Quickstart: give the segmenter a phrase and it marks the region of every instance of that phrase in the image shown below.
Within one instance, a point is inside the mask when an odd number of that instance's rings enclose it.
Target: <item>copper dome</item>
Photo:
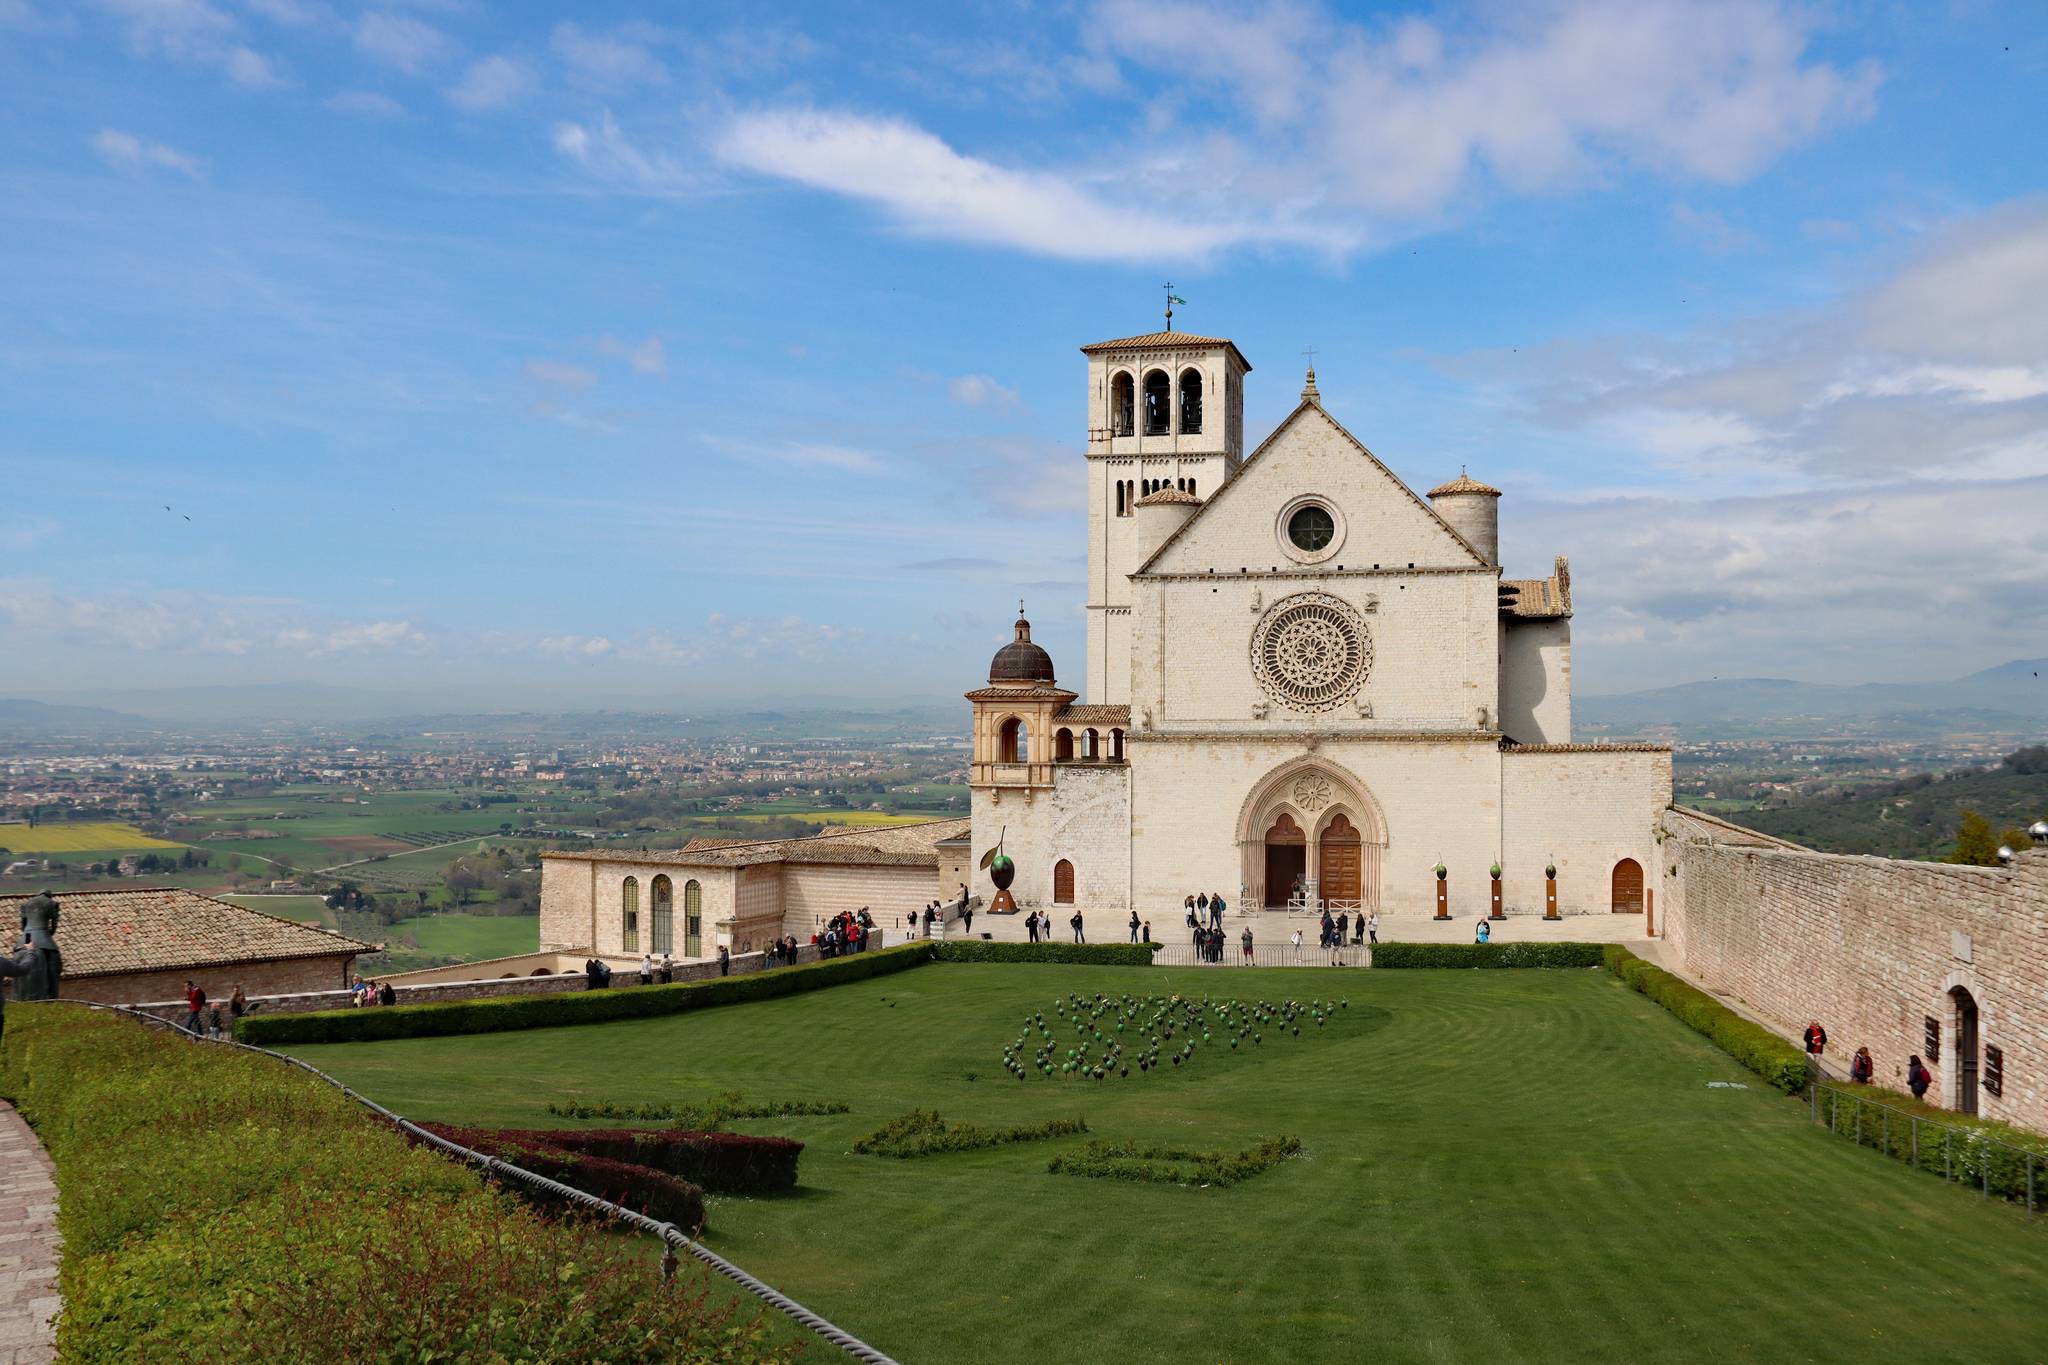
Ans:
[[[1021,616],[1015,623],[1015,638],[996,652],[992,660],[989,673],[989,683],[1014,682],[1055,682],[1053,664],[1047,652],[1030,640],[1030,622]]]

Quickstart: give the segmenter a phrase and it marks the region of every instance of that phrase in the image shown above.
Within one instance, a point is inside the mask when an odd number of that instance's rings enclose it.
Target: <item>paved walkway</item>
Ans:
[[[1642,914],[1592,914],[1567,916],[1548,922],[1538,914],[1516,914],[1491,923],[1492,942],[1533,941],[1619,942],[1633,945],[1646,942]],[[1319,934],[1320,915],[1272,911],[1242,912],[1233,908],[1223,916],[1228,948],[1235,953],[1242,930],[1249,922],[1257,945],[1286,944],[1297,928],[1312,950]],[[1381,915],[1378,936],[1388,942],[1472,942],[1478,918],[1475,914],[1440,922],[1428,914]],[[956,920],[945,925],[948,938],[979,938],[985,933],[1002,942],[1027,942],[1023,913],[999,916],[980,911],[974,915],[972,935],[966,934]],[[1084,930],[1091,943],[1121,943],[1129,940],[1128,911],[1084,911]],[[1152,938],[1170,945],[1188,943],[1184,908],[1172,907],[1151,917]],[[1070,942],[1072,906],[1047,907],[1053,918],[1053,941]]]
[[[0,1100],[0,1365],[38,1365],[55,1360],[55,1317],[61,1306],[57,1278],[61,1242],[56,1227],[57,1196],[51,1163],[37,1137],[12,1106]]]

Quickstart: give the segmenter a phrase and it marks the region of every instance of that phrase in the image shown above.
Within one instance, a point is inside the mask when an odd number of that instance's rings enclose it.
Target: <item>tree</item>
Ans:
[[[2037,745],[2023,748],[2005,757],[2004,764],[2018,774],[2027,775],[2048,773],[2048,745]]]
[[[1998,842],[1988,821],[1976,810],[1964,810],[1962,814],[1955,841],[1956,848],[1947,861],[1956,864],[1983,866],[1995,866],[1998,862],[1996,852]]]

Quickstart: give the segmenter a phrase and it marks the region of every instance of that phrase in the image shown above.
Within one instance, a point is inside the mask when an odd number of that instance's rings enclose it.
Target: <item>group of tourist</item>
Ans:
[[[796,966],[800,956],[800,946],[794,935],[775,939],[764,951],[768,958],[783,965]]]
[[[1041,910],[1034,909],[1027,912],[1024,922],[1029,943],[1051,942],[1052,920],[1050,914]],[[1073,943],[1086,944],[1084,915],[1077,907],[1068,920]],[[1138,921],[1134,914],[1132,921],[1132,942],[1137,942]],[[1145,941],[1150,941],[1148,926]]]
[[[1221,933],[1226,904],[1220,892],[1213,896],[1205,892],[1197,895],[1188,895],[1184,901],[1187,926],[1192,932],[1205,926],[1212,931]]]
[[[185,984],[187,1011],[182,1027],[195,1037],[222,1038],[232,1036],[232,1023],[257,1008],[249,1002],[241,984],[237,983],[228,1002],[228,1013],[224,1016],[219,1001],[209,1002],[206,991],[189,978]]]
[[[819,934],[812,936],[822,958],[832,958],[847,953],[866,952],[875,923],[868,907],[863,906],[856,912],[842,912],[829,919]],[[927,917],[931,912],[931,907],[927,907]]]
[[[1916,1101],[1923,1101],[1933,1082],[1932,1074],[1918,1054],[1909,1054],[1906,1072],[1907,1086]],[[1816,1019],[1810,1021],[1802,1036],[1802,1041],[1814,1072],[1818,1073],[1828,1040],[1826,1029]],[[1851,1081],[1860,1084],[1873,1084],[1875,1068],[1874,1060],[1868,1046],[1859,1046],[1851,1058],[1849,1072]]]
[[[374,980],[367,980],[358,974],[350,987],[351,1005],[359,1007],[395,1004],[397,999],[395,989],[388,981],[381,983]]]
[[[665,953],[658,963],[650,954],[644,954],[639,970],[639,982],[644,986],[655,984],[671,984],[674,979],[674,964],[671,956]]]

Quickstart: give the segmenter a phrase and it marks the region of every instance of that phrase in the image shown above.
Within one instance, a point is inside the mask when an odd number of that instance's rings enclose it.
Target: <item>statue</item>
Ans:
[[[1009,888],[1013,882],[1016,870],[1012,859],[1003,852],[1003,835],[999,834],[998,842],[981,860],[981,869],[988,871],[997,891],[990,905],[990,912],[994,914],[1014,913],[1017,907]]]
[[[58,901],[46,891],[22,903],[21,916],[24,943],[11,957],[0,958],[0,977],[18,978],[13,993],[15,999],[22,1001],[57,999],[62,972],[61,955],[54,939],[59,909]]]

